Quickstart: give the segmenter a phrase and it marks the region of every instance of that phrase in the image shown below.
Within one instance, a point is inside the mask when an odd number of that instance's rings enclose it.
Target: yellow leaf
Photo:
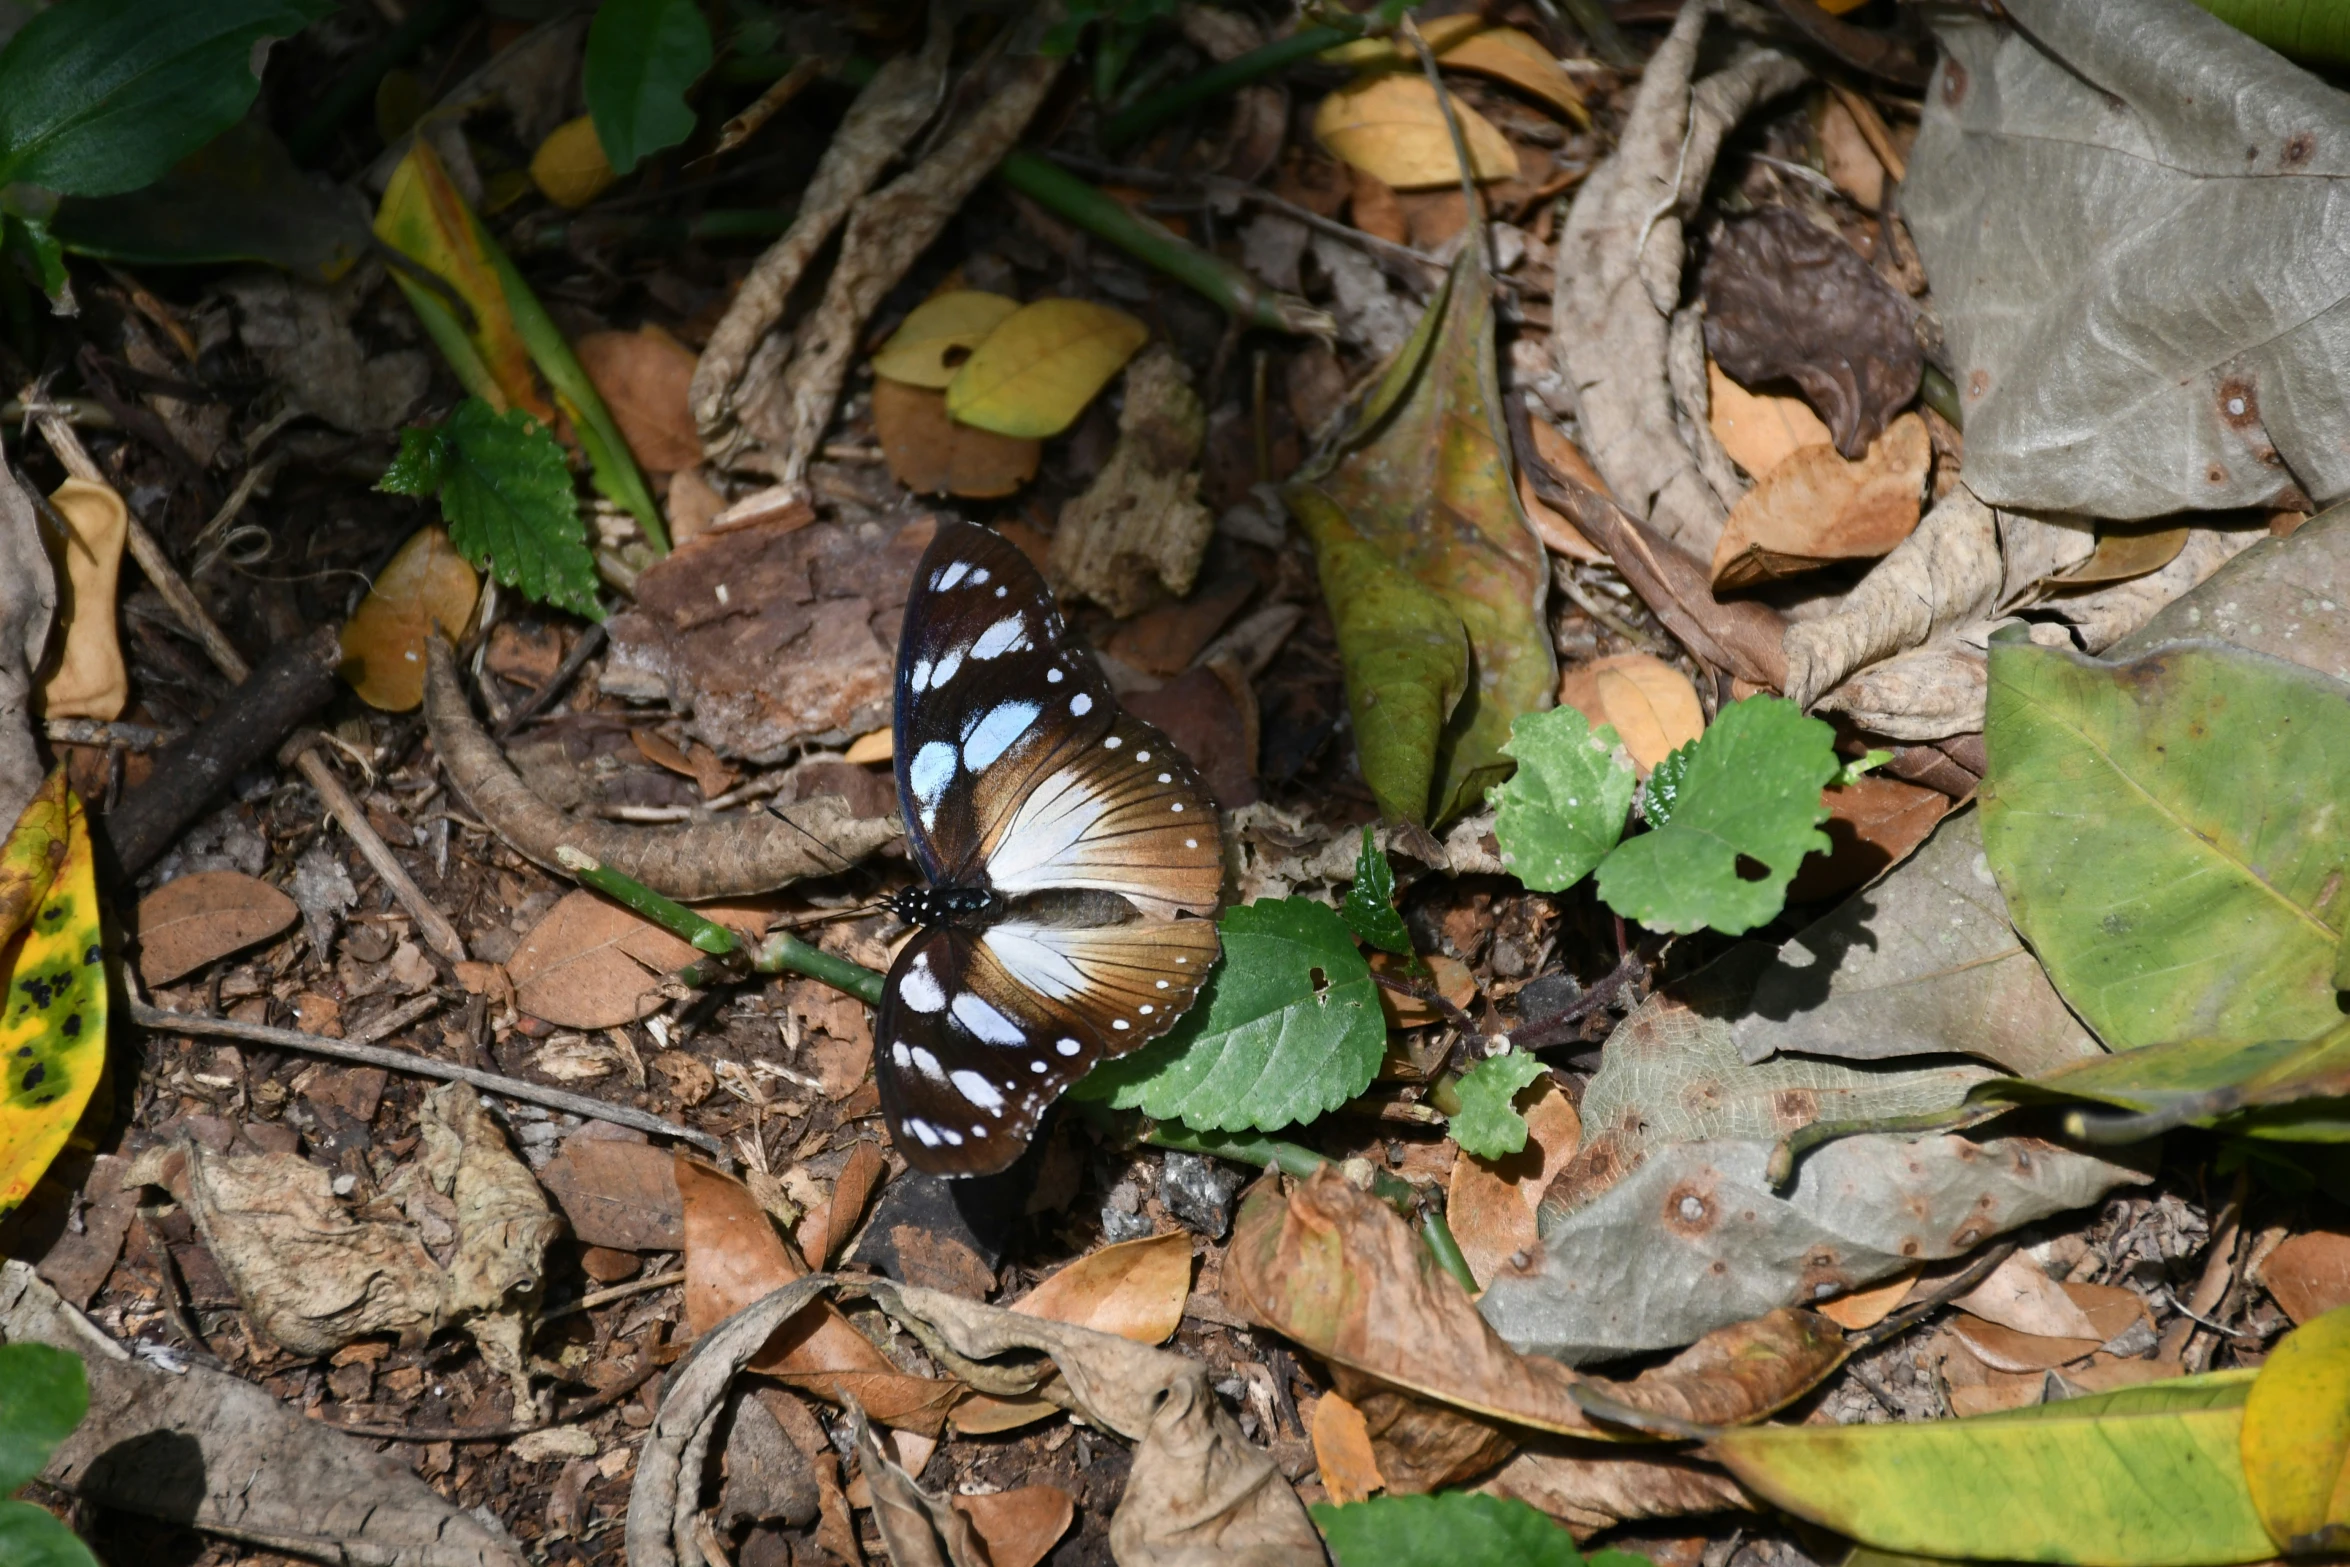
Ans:
[[[512,310],[496,262],[474,216],[429,143],[420,137],[394,171],[374,224],[375,235],[445,284],[472,314],[470,331],[441,294],[397,269],[392,273],[467,391],[490,402],[500,413],[519,406],[552,427],[557,416],[533,372],[531,351]]]
[[[57,665],[44,676],[38,695],[38,709],[45,717],[111,720],[119,716],[127,700],[128,681],[116,631],[116,601],[120,562],[127,537],[128,513],[122,498],[107,485],[69,477],[50,498],[71,531],[69,539],[53,541],[67,580],[68,593],[58,615],[66,630]]]
[[[858,737],[843,753],[842,760],[854,764],[869,764],[890,760],[894,755],[894,735],[892,729],[884,727]]]
[[[1362,1501],[1386,1487],[1364,1415],[1358,1407],[1334,1392],[1324,1394],[1313,1406],[1310,1431],[1318,1473],[1331,1502],[1339,1506]]]
[[[2251,1499],[2264,1527],[2286,1554],[2337,1552],[2350,1546],[2350,1307],[2323,1314],[2286,1336],[2267,1359],[2246,1400],[2240,1454]]]
[[[1590,117],[1577,85],[1555,58],[1533,37],[1515,28],[1464,29],[1457,43],[1437,44],[1434,25],[1424,31],[1442,67],[1471,71],[1500,80],[1543,102],[1583,127],[1590,123]]]
[[[420,528],[394,555],[339,635],[343,657],[340,672],[368,704],[384,711],[410,711],[421,704],[426,641],[436,623],[452,640],[462,636],[472,617],[478,594],[478,581],[473,570],[454,549],[442,526]]]
[[[1055,298],[1028,304],[1009,316],[980,343],[946,388],[946,412],[958,421],[1004,435],[1041,439],[1064,431],[1147,339],[1148,327],[1126,312],[1087,301]]]
[[[587,206],[617,179],[595,132],[592,116],[583,115],[556,128],[540,145],[530,162],[530,178],[546,196],[560,206],[574,210]]]
[[[82,804],[66,787],[61,770],[52,774],[0,849],[0,861],[12,869],[28,861],[50,863],[54,872],[24,926],[0,950],[0,978],[6,982],[0,1007],[0,1215],[19,1205],[45,1171],[82,1115],[105,1065],[108,1000],[104,951],[90,842]]]
[[[1018,301],[982,291],[958,290],[935,295],[918,306],[872,359],[876,375],[907,384],[941,391],[948,387],[969,355],[1003,322],[1020,309]]]
[[[1337,158],[1399,190],[1457,185],[1460,169],[1435,90],[1419,75],[1391,72],[1365,76],[1326,96],[1316,113],[1314,129],[1317,140]],[[1481,182],[1514,177],[1518,171],[1516,152],[1500,131],[1456,96],[1451,104],[1470,154],[1475,178]]]

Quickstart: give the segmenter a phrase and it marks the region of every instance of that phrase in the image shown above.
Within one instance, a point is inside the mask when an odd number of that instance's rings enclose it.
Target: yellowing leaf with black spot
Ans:
[[[104,1067],[108,998],[101,927],[90,840],[82,804],[65,785],[62,769],[52,773],[0,848],[0,910],[10,904],[9,893],[40,883],[47,866],[46,886],[28,903],[29,915],[0,948],[0,1162],[0,1215],[20,1204],[63,1146],[89,1100]]]
[[[1141,321],[1123,311],[1088,301],[1048,298],[1020,308],[987,335],[946,386],[946,410],[954,420],[1004,435],[1043,439],[1063,432],[1144,343],[1149,331]]]
[[[935,295],[915,308],[872,360],[876,375],[910,385],[938,390],[947,389],[971,354],[1008,318],[1021,310],[1017,300],[978,290],[953,290]]]
[[[1459,161],[1434,88],[1421,76],[1397,71],[1367,75],[1327,95],[1315,114],[1315,138],[1337,158],[1399,190],[1458,185]],[[1519,169],[1515,149],[1492,123],[1455,96],[1451,105],[1469,152],[1474,180],[1485,182],[1515,177]]]
[[[421,704],[426,640],[437,624],[451,639],[461,638],[471,620],[480,590],[475,572],[454,549],[444,528],[434,525],[419,530],[393,557],[339,635],[344,658],[339,671],[368,704],[384,711],[410,711]]]

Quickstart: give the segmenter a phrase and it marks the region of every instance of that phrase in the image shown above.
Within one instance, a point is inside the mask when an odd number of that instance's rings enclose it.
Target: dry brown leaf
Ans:
[[[1105,1246],[1054,1272],[1008,1309],[1063,1322],[1147,1344],[1163,1343],[1179,1327],[1193,1272],[1190,1232],[1180,1230]]]
[[[1472,1275],[1482,1285],[1520,1253],[1530,1254],[1540,1243],[1536,1212],[1549,1183],[1572,1158],[1581,1142],[1581,1122],[1575,1106],[1547,1076],[1523,1111],[1528,1129],[1527,1146],[1518,1153],[1494,1160],[1464,1153],[1453,1165],[1446,1202],[1446,1218]]]
[[[1695,687],[1684,673],[1651,654],[1633,653],[1608,657],[1569,669],[1561,678],[1559,704],[1576,708],[1594,726],[1610,724],[1643,776],[1675,748],[1696,738],[1704,731],[1704,716]]]
[[[288,929],[300,916],[292,898],[256,878],[231,871],[208,871],[177,877],[140,901],[134,926],[139,941],[139,976],[150,986],[170,982],[218,958]]]
[[[1685,1454],[1602,1448],[1597,1445],[1554,1440],[1520,1451],[1475,1490],[1527,1503],[1564,1523],[1579,1541],[1624,1522],[1754,1509],[1754,1501],[1721,1469]]]
[[[1309,1426],[1317,1469],[1330,1501],[1339,1506],[1361,1501],[1385,1488],[1362,1411],[1335,1392],[1323,1395],[1313,1407]]]
[[[1925,1355],[1939,1355],[1950,1411],[1961,1418],[2028,1407],[2041,1403],[2047,1382],[2044,1370],[2015,1371],[1998,1369],[1985,1363],[1952,1329],[1946,1329],[1929,1342]]]
[[[1432,87],[1420,74],[1400,70],[1367,75],[1325,96],[1314,117],[1314,137],[1333,155],[1400,191],[1458,183],[1461,173],[1444,112]],[[1455,96],[1450,105],[1467,145],[1475,180],[1482,182],[1513,178],[1519,173],[1516,150],[1498,128]]]
[[[1409,238],[1409,224],[1394,187],[1361,168],[1351,168],[1349,216],[1357,230],[1392,243],[1406,243]]]
[[[1036,439],[1003,435],[952,421],[946,411],[945,393],[877,377],[871,398],[875,430],[893,478],[915,493],[991,499],[1012,494],[1035,475],[1042,445]]]
[[[436,524],[419,530],[394,554],[339,635],[343,659],[339,672],[366,702],[383,711],[406,712],[421,705],[425,673],[425,645],[436,626],[453,639],[462,636],[471,623],[480,588],[474,571],[454,549],[444,529]]]
[[[1977,1286],[1951,1303],[1966,1313],[2023,1334],[2063,1338],[2096,1337],[2100,1343],[2111,1334],[2100,1334],[2081,1305],[2027,1255],[2012,1252]]]
[[[1851,110],[1835,96],[1826,97],[1818,118],[1817,131],[1825,174],[1856,204],[1869,211],[1878,211],[1882,204],[1887,171],[1870,146]]]
[[[1821,799],[1831,813],[1822,826],[1833,844],[1829,855],[1807,855],[1788,891],[1789,902],[1823,899],[1862,885],[1902,859],[1919,845],[1951,807],[1951,798],[1939,791],[1868,773],[1848,784],[1823,790]]]
[[[1555,1359],[1516,1353],[1485,1322],[1464,1290],[1435,1264],[1409,1227],[1386,1204],[1349,1184],[1332,1165],[1283,1194],[1274,1178],[1253,1187],[1237,1220],[1223,1275],[1226,1295],[1252,1315],[1319,1356],[1410,1394],[1488,1420],[1581,1436],[1609,1435],[1587,1415],[1573,1390],[1581,1387],[1627,1409],[1692,1424],[1722,1425],[1760,1418],[1801,1395],[1841,1363],[1845,1348],[1830,1324],[1810,1312],[1785,1309],[1711,1333],[1663,1365],[1623,1384],[1582,1376]]]
[[[528,1166],[516,1156],[470,1084],[449,1083],[427,1094],[418,1121],[423,1150],[401,1176],[422,1181],[454,1204],[457,1244],[446,1270],[440,1316],[442,1323],[464,1325],[489,1363],[514,1381],[517,1410],[531,1405],[524,1359],[531,1325],[543,1294],[546,1250],[561,1227]],[[394,1196],[402,1182],[396,1178],[385,1193]]]
[[[128,676],[118,641],[116,606],[120,561],[127,540],[129,515],[123,499],[108,485],[70,477],[51,494],[51,502],[70,530],[68,538],[48,540],[64,581],[56,617],[64,635],[55,664],[41,678],[34,711],[46,717],[110,720],[120,716],[128,696]]]
[[[648,473],[672,473],[699,465],[704,454],[689,408],[689,387],[697,362],[696,354],[656,324],[647,323],[635,332],[611,331],[588,333],[575,340],[574,348],[581,365],[608,406],[632,455]]]
[[[646,1017],[662,1005],[661,985],[667,973],[696,961],[698,954],[687,944],[627,910],[582,888],[564,895],[523,939],[506,965],[523,1011],[563,1027],[583,1029],[614,1027]]]
[[[2077,1322],[2067,1320],[2061,1308],[2050,1308],[2036,1296],[1991,1304],[2018,1321],[2059,1321],[2080,1331],[2057,1334],[2031,1331],[1988,1318],[1964,1316],[1952,1318],[1946,1329],[1991,1370],[2009,1373],[2037,1373],[2085,1358],[2141,1320],[2151,1324],[2149,1309],[2137,1295],[2121,1287],[2079,1283],[2053,1287],[2078,1314]]]
[[[1832,445],[1832,435],[1807,402],[1796,396],[1750,392],[1709,359],[1707,363],[1711,429],[1729,455],[1755,480],[1762,479],[1795,451],[1815,445]]]
[[[1430,44],[1443,66],[1469,71],[1499,79],[1547,104],[1581,127],[1590,124],[1590,115],[1575,82],[1543,44],[1516,27],[1475,27],[1475,17],[1442,19],[1471,22],[1457,41],[1439,44],[1437,37],[1438,22],[1430,22],[1425,30]]]
[[[1373,972],[1426,988],[1432,987],[1452,1007],[1465,1010],[1475,999],[1478,984],[1466,964],[1441,954],[1430,954],[1419,960],[1429,972],[1424,975],[1412,974],[1410,961],[1394,953],[1373,952],[1369,959]],[[1429,1002],[1379,986],[1377,993],[1388,1028],[1411,1028],[1442,1021],[1447,1014]]]
[[[677,1251],[684,1245],[682,1202],[674,1172],[674,1155],[643,1141],[609,1135],[609,1129],[590,1127],[568,1137],[554,1159],[539,1172],[541,1182],[556,1201],[581,1244],[634,1252]]]
[[[2267,1254],[2258,1267],[2256,1278],[2297,1326],[2350,1302],[2350,1234],[2315,1229],[2287,1238]]]
[[[1873,558],[1886,554],[1915,530],[1933,445],[1923,420],[1914,413],[1901,415],[1872,443],[1859,461],[1846,461],[1832,445],[1803,447],[1770,470],[1730,511],[1712,559],[1712,584],[1717,591],[1748,587],[1838,561]]]
[[[1005,1491],[974,1496],[956,1495],[948,1500],[952,1507],[968,1516],[986,1547],[988,1567],[1036,1567],[1066,1533],[1074,1517],[1075,1501],[1067,1491],[1050,1484],[1034,1484]]]
[[[2170,565],[2184,549],[2191,530],[2188,526],[2150,527],[2103,523],[2099,527],[2095,551],[2088,559],[2050,579],[2052,585],[2068,586],[2112,583],[2144,576]]]
[[[673,1166],[683,1209],[686,1322],[697,1339],[738,1310],[808,1271],[789,1252],[755,1197],[740,1181],[680,1155]],[[782,1325],[751,1361],[749,1367],[840,1405],[854,1398],[876,1421],[935,1437],[960,1385],[905,1374],[828,1301],[819,1300]]]
[[[730,790],[741,775],[728,766],[707,746],[695,741],[682,748],[656,730],[636,729],[631,732],[632,741],[641,754],[663,768],[694,780],[705,799],[714,799]]]
[[[2074,1396],[2107,1392],[2149,1381],[2172,1379],[2188,1374],[2180,1359],[2168,1357],[2143,1358],[2118,1356],[2099,1351],[2082,1364],[2061,1370],[2058,1375]]]
[[[868,1504],[894,1567],[988,1567],[987,1553],[970,1516],[950,1506],[947,1498],[928,1494],[887,1454],[862,1409],[852,1407],[852,1442]],[[850,1502],[859,1505],[855,1486],[850,1487]]]
[[[1814,1309],[1848,1331],[1858,1331],[1875,1325],[1901,1305],[1921,1272],[1921,1267],[1911,1267],[1874,1286],[1845,1294],[1819,1304]]]
[[[832,1194],[824,1205],[811,1211],[801,1230],[801,1248],[813,1267],[821,1271],[829,1267],[856,1229],[873,1195],[887,1175],[887,1165],[876,1139],[861,1138],[851,1147],[850,1156],[835,1180]]]
[[[1521,468],[1517,476],[1521,502],[1547,549],[1587,564],[1605,563],[1609,558],[1561,513],[1540,499],[1527,472]],[[1546,419],[1529,420],[1529,428],[1536,450],[1550,467],[1594,489],[1604,491],[1604,482],[1573,442]]]

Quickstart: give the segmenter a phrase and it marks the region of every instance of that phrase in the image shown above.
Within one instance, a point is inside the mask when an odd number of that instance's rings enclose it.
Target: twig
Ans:
[[[1636,948],[1627,949],[1614,969],[1561,1011],[1513,1032],[1510,1036],[1514,1049],[1536,1051],[1562,1043],[1580,1040],[1582,1020],[1610,1005],[1625,985],[1646,970],[1646,960]]]
[[[600,1391],[571,1408],[542,1421],[482,1427],[441,1426],[427,1427],[386,1425],[344,1424],[321,1420],[320,1425],[351,1435],[381,1440],[417,1442],[451,1441],[456,1442],[505,1441],[554,1426],[573,1423],[609,1407],[632,1394],[664,1369],[647,1354],[645,1364],[613,1387]],[[560,1313],[548,1313],[547,1321]]]
[[[605,623],[597,622],[580,635],[553,674],[518,705],[494,731],[496,738],[502,741],[509,737],[520,725],[537,716],[557,699],[590,659],[604,646],[606,635]]]
[[[300,1031],[202,1014],[182,1013],[133,999],[128,1003],[131,1022],[152,1030],[233,1039],[362,1063],[405,1073],[465,1083],[498,1095],[691,1143],[722,1159],[729,1157],[721,1140],[640,1110],[498,1074],[471,1069],[413,1053],[333,1039]]]
[[[589,1292],[576,1300],[553,1308],[543,1313],[539,1319],[542,1323],[593,1309],[655,1290],[683,1283],[687,1276],[682,1269]]]
[[[428,992],[401,1004],[382,1016],[369,1022],[349,1036],[352,1043],[371,1045],[408,1027],[423,1017],[440,1008],[443,998]]]
[[[431,948],[453,963],[467,960],[467,950],[453,923],[432,904],[365,817],[365,811],[324,756],[316,748],[316,734],[296,736],[293,763],[317,792],[325,809],[345,832],[391,892]]]
[[[1574,574],[1574,562],[1561,556],[1554,563],[1553,582],[1572,602],[1614,634],[1644,651],[1669,658],[1675,650],[1667,644],[1646,634],[1599,601]]]
[[[53,743],[119,747],[131,751],[147,751],[184,739],[185,732],[131,723],[72,718],[44,719],[44,735]]]
[[[1843,84],[1831,81],[1828,85],[1830,91],[1843,105],[1854,119],[1862,137],[1887,173],[1897,183],[1906,180],[1906,162],[1892,141],[1890,131],[1873,104],[1866,98]]]
[[[2017,1249],[2018,1241],[2010,1238],[1992,1246],[1960,1272],[1947,1280],[1924,1299],[1887,1316],[1878,1323],[1846,1338],[1847,1345],[1855,1351],[1875,1346],[1898,1336],[1949,1302],[1970,1291],[1987,1277]]]

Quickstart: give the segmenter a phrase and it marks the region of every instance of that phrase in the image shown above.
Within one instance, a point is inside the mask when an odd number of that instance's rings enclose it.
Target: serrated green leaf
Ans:
[[[1726,707],[1696,743],[1667,826],[1620,844],[1598,868],[1598,893],[1616,912],[1658,931],[1689,933],[1709,926],[1725,934],[1739,934],[1773,918],[1784,905],[1786,889],[1807,852],[1827,852],[1832,844],[1816,826],[1828,813],[1819,792],[1836,770],[1832,729],[1782,698],[1756,697]]]
[[[1602,725],[1595,733],[1579,710],[1564,706],[1520,716],[1503,750],[1517,761],[1518,772],[1492,794],[1497,807],[1495,831],[1503,862],[1530,889],[1560,892],[1588,875],[1620,840],[1636,782],[1632,769],[1615,755],[1618,739],[1612,728]]]
[[[85,1370],[78,1356],[38,1342],[0,1345],[0,1496],[17,1491],[40,1473],[50,1454],[84,1418],[88,1402]]]
[[[1685,743],[1667,754],[1651,772],[1642,795],[1643,814],[1651,829],[1661,828],[1667,824],[1678,801],[1697,742],[1693,740]]]
[[[438,495],[445,470],[449,437],[445,424],[403,428],[399,433],[400,448],[376,486],[379,491],[416,497],[433,497]]]
[[[1523,1151],[1528,1134],[1526,1122],[1513,1103],[1518,1094],[1545,1076],[1544,1064],[1531,1054],[1513,1051],[1482,1060],[1460,1079],[1455,1090],[1462,1108],[1451,1120],[1448,1132],[1465,1152],[1493,1160]]]
[[[1414,1496],[1385,1496],[1347,1505],[1315,1504],[1310,1510],[1340,1567],[1578,1567],[1583,1560],[1568,1529],[1523,1501],[1458,1491]]]
[[[1409,934],[1393,904],[1394,878],[1392,866],[1376,842],[1372,829],[1367,824],[1362,830],[1362,840],[1355,867],[1355,877],[1341,905],[1340,914],[1357,938],[1373,948],[1406,957],[1415,954]]]
[[[712,63],[712,37],[697,0],[604,0],[590,28],[585,59],[583,90],[602,148],[615,174],[626,175],[645,157],[686,140],[697,123],[685,93]]]
[[[1309,900],[1293,898],[1235,907],[1219,923],[1224,957],[1202,1000],[1170,1034],[1130,1056],[1106,1063],[1084,1081],[1085,1096],[1205,1130],[1274,1130],[1324,1114],[1364,1091],[1375,1077],[1386,1043],[1385,1025],[1367,964],[1337,912]]]
[[[106,196],[146,186],[242,116],[258,94],[256,43],[290,35],[334,8],[325,0],[75,0],[34,15],[0,52],[0,187],[19,182],[71,195]]]
[[[15,1567],[100,1567],[96,1558],[64,1524],[43,1509],[24,1501],[0,1501],[0,1561]]]
[[[604,616],[596,599],[597,577],[563,449],[546,428],[520,409],[500,415],[479,399],[466,399],[448,420],[440,499],[452,542],[472,563],[528,596],[597,620]]]

